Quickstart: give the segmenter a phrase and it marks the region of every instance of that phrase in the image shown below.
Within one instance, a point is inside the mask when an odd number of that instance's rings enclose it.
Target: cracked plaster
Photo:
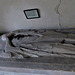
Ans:
[[[75,28],[75,0],[61,0],[61,4],[58,10],[60,14],[60,22],[62,30],[64,28]]]
[[[59,8],[61,4],[61,0],[59,0],[59,4],[58,5],[57,4],[55,8],[56,14],[58,14],[59,23],[60,29],[62,28],[60,22],[60,15],[61,15],[59,11]]]
[[[0,0],[0,32],[4,32],[11,31],[18,29],[55,29],[70,28],[74,28],[75,26],[75,9],[74,11],[75,4],[75,0]],[[23,10],[28,9],[34,9],[32,8],[36,8],[40,9],[41,18],[35,19],[30,19],[32,20],[26,19],[26,18],[23,12]]]

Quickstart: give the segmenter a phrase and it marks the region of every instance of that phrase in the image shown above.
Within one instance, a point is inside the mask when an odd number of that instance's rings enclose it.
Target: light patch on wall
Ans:
[[[31,19],[40,18],[39,10],[37,9],[27,9],[29,10],[24,10],[24,13],[27,19]]]

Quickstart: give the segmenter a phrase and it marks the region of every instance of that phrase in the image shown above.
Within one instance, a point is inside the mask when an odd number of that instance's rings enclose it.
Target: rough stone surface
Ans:
[[[63,31],[65,32],[63,32],[60,30],[29,30],[31,31],[27,30],[28,31],[22,30],[18,30],[8,33],[2,35],[0,41],[1,39],[2,43],[0,46],[2,46],[1,49],[1,53],[2,55],[0,57],[14,58],[18,58],[22,59],[20,58],[33,57],[39,57],[52,56],[56,56],[67,57],[71,57],[75,58],[75,34],[70,32],[67,32],[66,34],[67,29],[66,32],[64,29]],[[3,44],[4,42],[5,46],[3,48]]]

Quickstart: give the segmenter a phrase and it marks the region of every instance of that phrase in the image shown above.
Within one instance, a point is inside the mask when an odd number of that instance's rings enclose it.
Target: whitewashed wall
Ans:
[[[11,31],[18,29],[40,29],[45,28],[49,29],[50,27],[50,29],[57,28],[68,28],[73,27],[74,29],[75,25],[75,0],[0,0],[0,32]],[[25,14],[24,16],[23,10],[28,9],[34,9],[32,8],[36,8],[40,9],[41,18],[35,19],[26,19]]]
[[[64,28],[75,28],[75,0],[61,0],[61,3],[59,8],[60,16],[60,23],[63,29]]]

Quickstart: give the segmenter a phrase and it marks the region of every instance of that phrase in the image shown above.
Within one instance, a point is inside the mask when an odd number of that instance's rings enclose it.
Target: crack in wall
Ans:
[[[56,6],[55,10],[58,15],[59,23],[60,29],[62,29],[62,27],[60,21],[60,15],[59,8],[61,4],[61,2],[63,1],[59,0],[59,4],[57,5]]]

